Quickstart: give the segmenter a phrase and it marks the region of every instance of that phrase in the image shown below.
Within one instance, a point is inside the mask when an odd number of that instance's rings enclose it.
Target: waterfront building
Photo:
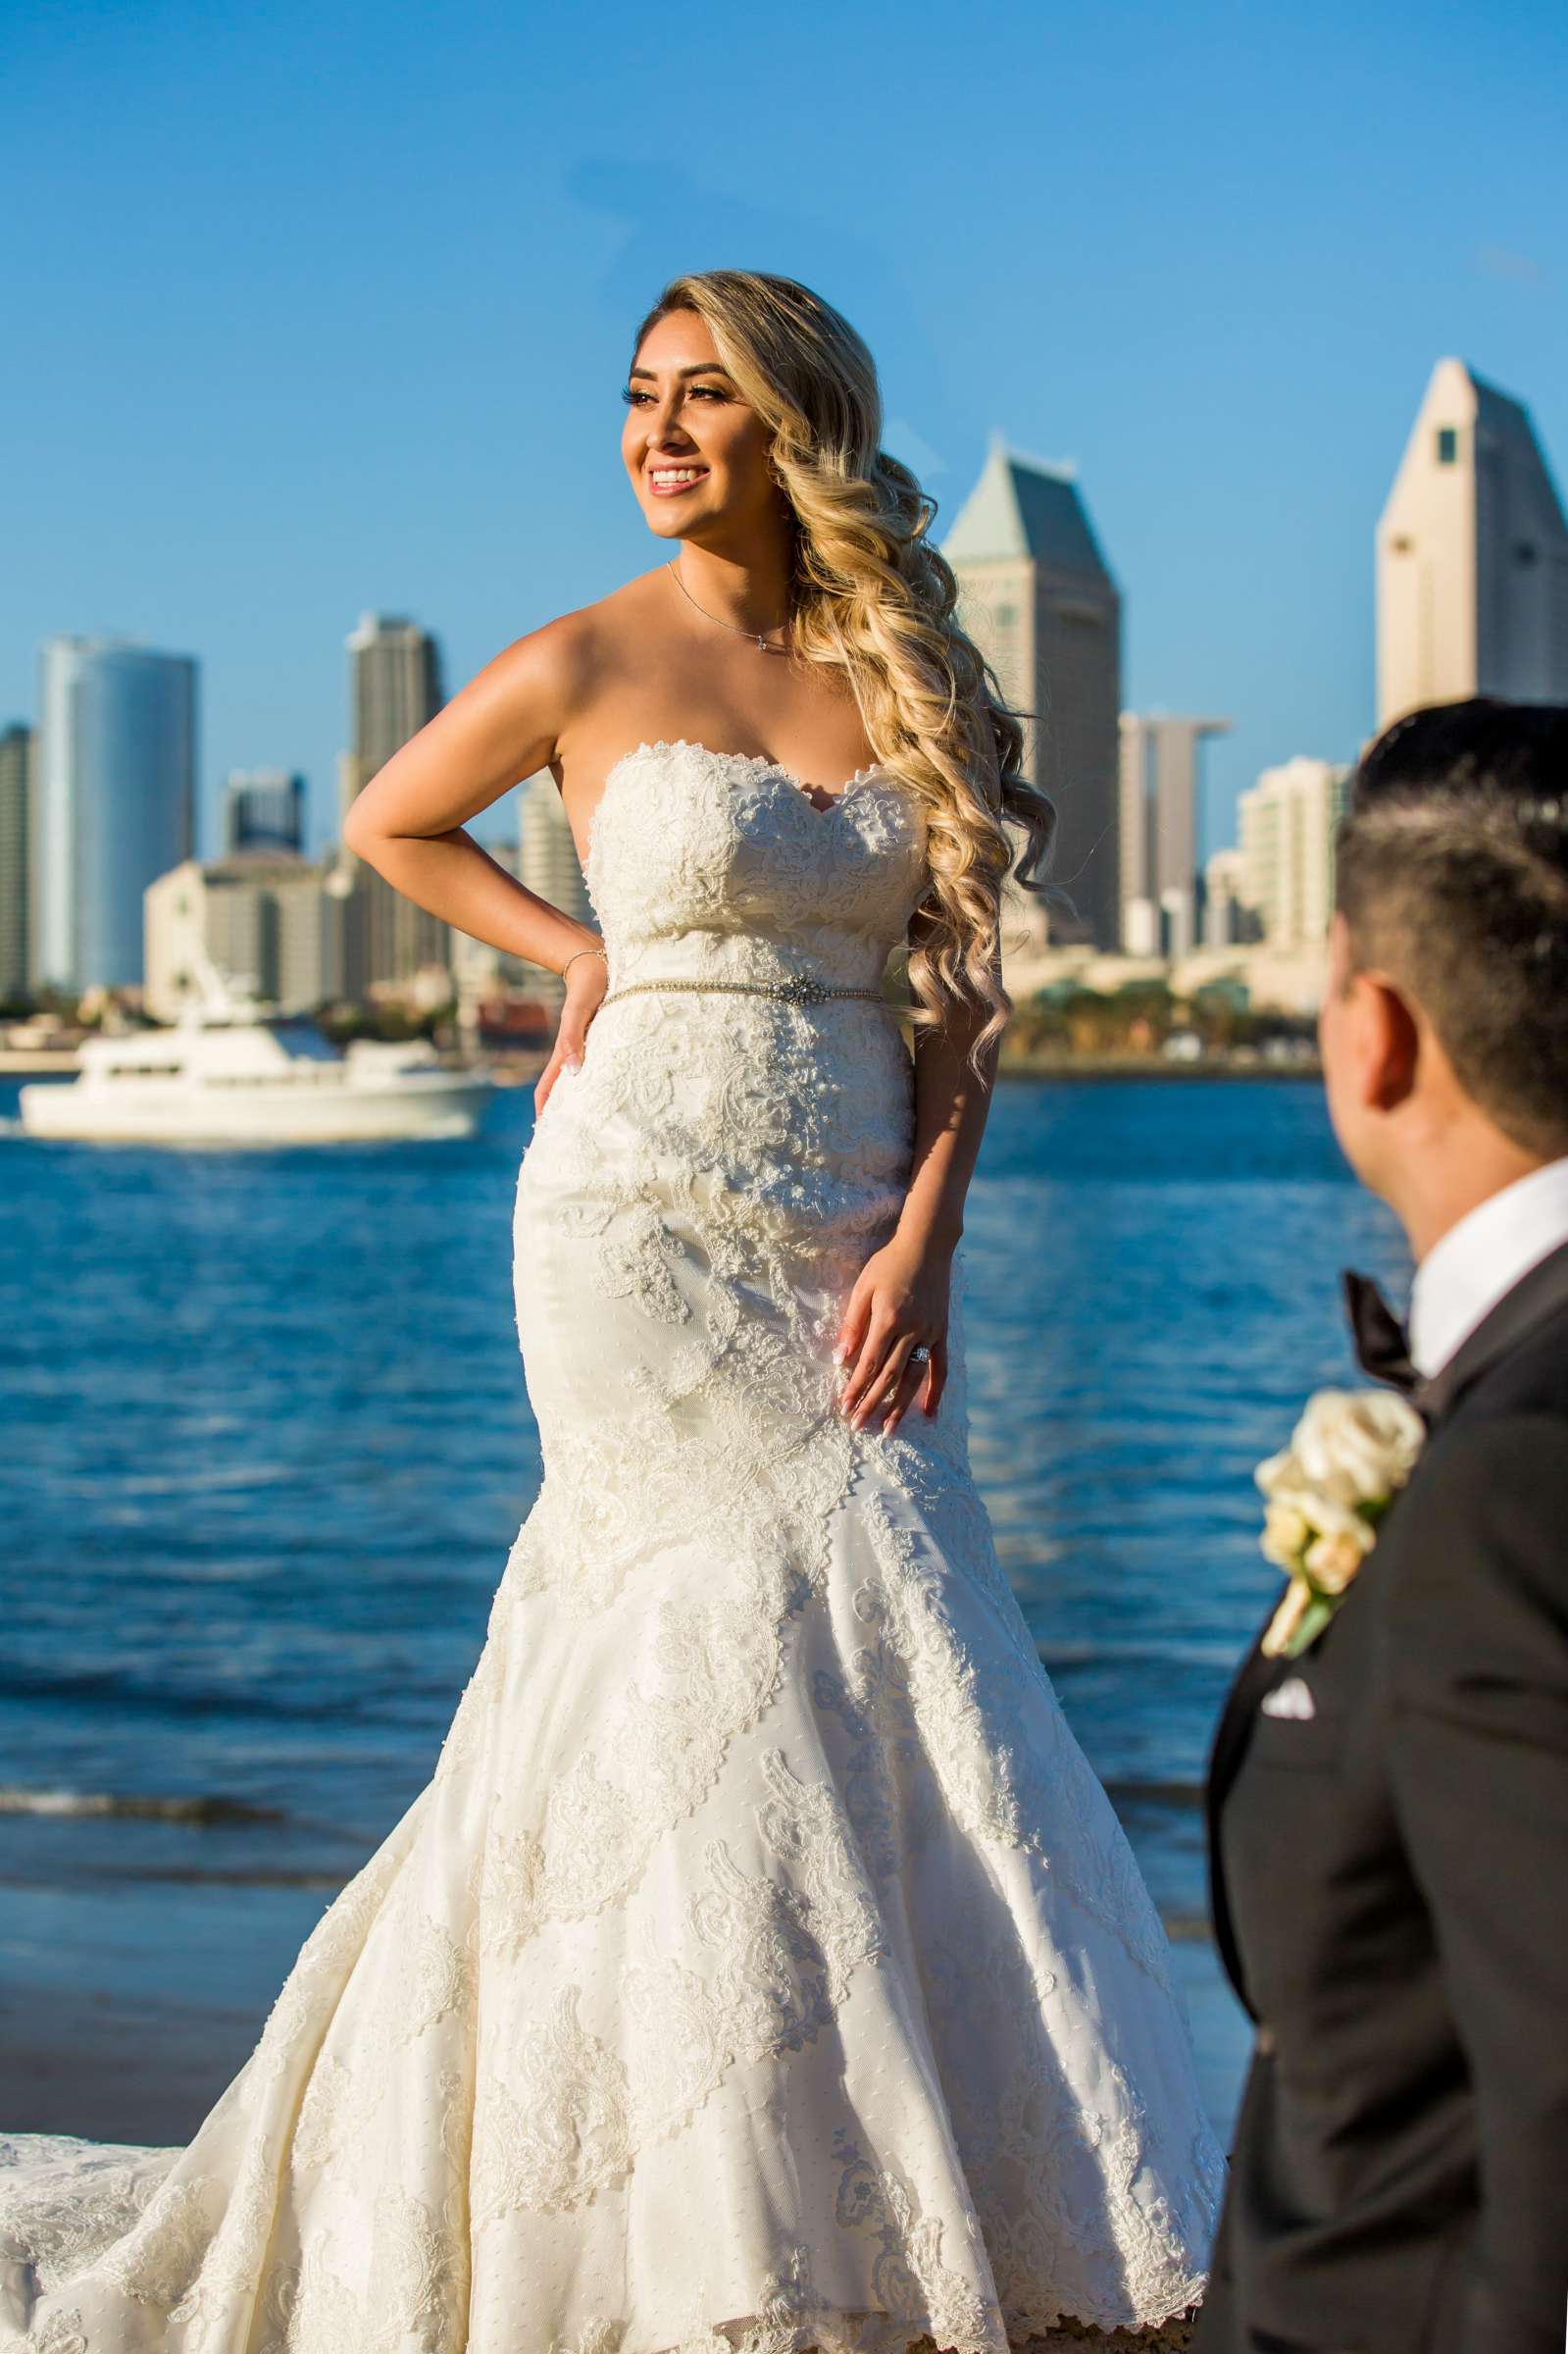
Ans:
[[[138,986],[143,978],[143,893],[154,879],[194,852],[197,664],[190,657],[161,652],[116,638],[59,637],[46,640],[41,655],[40,720],[33,773],[29,905],[29,962],[32,984],[80,992],[91,986]]]
[[[1246,878],[1245,862],[1239,847],[1227,847],[1212,853],[1203,870],[1201,939],[1203,947],[1217,949],[1244,944],[1255,937],[1256,925],[1245,899]]]
[[[542,769],[526,781],[519,793],[521,837],[518,875],[525,887],[574,919],[598,929],[565,808],[552,773]],[[544,968],[528,966],[529,993],[549,1009],[559,1008],[565,995],[560,976]]]
[[[1159,935],[1162,954],[1172,959],[1181,959],[1190,954],[1197,944],[1197,892],[1195,882],[1184,888],[1173,888],[1162,894],[1159,908]]]
[[[1568,702],[1568,522],[1525,405],[1480,379],[1464,362],[1449,357],[1436,367],[1377,531],[1378,724],[1380,730],[1413,708],[1485,694],[1526,702]]]
[[[1327,970],[1326,942],[1277,949],[1257,941],[1227,947],[1201,947],[1184,958],[1137,958],[1123,954],[1104,954],[1085,946],[1049,948],[1016,963],[1008,982],[1022,1007],[1039,994],[1058,998],[1068,988],[1110,997],[1136,984],[1164,984],[1179,1000],[1220,985],[1252,1008],[1310,1015],[1320,1007]]]
[[[304,776],[284,770],[265,768],[230,772],[226,787],[224,810],[224,852],[227,857],[253,850],[300,853],[304,852],[305,786]]]
[[[21,722],[0,731],[0,997],[15,998],[26,995],[29,980],[28,926],[30,805],[33,742],[32,730]]]
[[[1348,769],[1321,759],[1298,757],[1262,772],[1255,785],[1239,796],[1242,904],[1254,914],[1262,943],[1275,951],[1317,947],[1327,936],[1334,903],[1335,839],[1347,797]]]
[[[1199,914],[1200,747],[1205,739],[1231,732],[1230,720],[1123,713],[1119,733],[1119,812],[1120,944],[1129,955],[1185,954],[1195,941]]]
[[[1056,802],[1057,836],[1051,874],[1071,904],[1048,902],[1009,885],[1005,900],[1008,944],[1018,948],[1052,941],[1086,940],[1108,949],[1120,937],[1118,812],[1121,602],[1072,472],[1015,453],[994,437],[981,477],[941,545],[959,580],[961,623],[993,666],[1004,696],[1025,718],[1025,772]]]
[[[199,947],[226,973],[285,1012],[311,1012],[343,995],[343,899],[334,887],[335,869],[330,861],[314,862],[295,854],[251,850],[214,861],[187,860],[155,880],[145,894],[146,1010],[159,1020],[172,1021],[200,995],[194,950]]]
[[[405,618],[365,612],[348,639],[352,744],[339,761],[340,817],[386,761],[432,718],[443,702],[439,650],[434,637]],[[453,936],[449,926],[403,896],[363,861],[344,851],[340,863],[348,885],[345,929],[348,992],[356,998],[406,988],[418,977],[453,968]]]

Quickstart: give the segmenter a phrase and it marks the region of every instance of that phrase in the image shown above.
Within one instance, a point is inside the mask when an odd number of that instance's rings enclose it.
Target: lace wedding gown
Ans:
[[[582,1071],[557,1083],[522,1162],[516,1202],[516,1310],[546,1474],[501,1578],[483,1650],[428,1787],[310,1935],[247,2064],[182,2153],[14,2140],[0,2212],[9,2340],[44,2354],[897,2354],[914,2339],[992,2354],[1067,2316],[1107,2326],[1160,2321],[1198,2296],[1222,2179],[1156,1916],[1107,1801],[1069,1733],[997,1559],[967,1462],[959,1269],[946,1397],[886,1439],[840,1416],[832,1349],[848,1287],[896,1218],[912,1151],[912,1068],[894,1017],[864,996],[795,1003],[755,987],[793,979],[873,991],[921,891],[923,835],[914,796],[879,768],[823,809],[777,764],[681,742],[640,745],[616,763],[595,815],[587,875],[618,992],[593,1022]],[[699,979],[746,990],[642,989]]]

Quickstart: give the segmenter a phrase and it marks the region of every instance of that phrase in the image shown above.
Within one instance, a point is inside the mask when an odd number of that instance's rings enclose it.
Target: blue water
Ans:
[[[517,1352],[509,1260],[513,1195],[532,1096],[504,1093],[483,1135],[464,1143],[234,1154],[47,1146],[0,1132],[0,1407],[4,1412],[0,1810],[0,2127],[50,2124],[159,2140],[189,2129],[238,2063],[303,1934],[422,1787],[481,1642],[490,1595],[539,1479],[538,1448]],[[1259,1555],[1252,1465],[1280,1444],[1310,1388],[1354,1377],[1339,1317],[1336,1271],[1350,1259],[1401,1286],[1404,1252],[1390,1219],[1348,1178],[1309,1082],[1008,1082],[997,1092],[965,1232],[974,1458],[1008,1571],[1078,1735],[1114,1795],[1174,1937],[1213,2111],[1228,2120],[1244,2043],[1204,1933],[1199,1794],[1203,1758],[1228,1679],[1278,1582]],[[92,2022],[91,2090],[30,2049],[43,1989]],[[48,1793],[152,1801],[151,1814],[37,1812]],[[189,2044],[177,2091],[145,2084],[149,2039]]]

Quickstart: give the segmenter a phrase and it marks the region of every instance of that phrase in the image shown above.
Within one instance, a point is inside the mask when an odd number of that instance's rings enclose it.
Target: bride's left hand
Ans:
[[[926,1414],[934,1415],[945,1381],[951,1258],[945,1254],[896,1236],[865,1262],[844,1310],[835,1354],[836,1362],[851,1364],[838,1408],[859,1429],[883,1411],[882,1436],[890,1435],[917,1397]],[[910,1363],[910,1352],[919,1345],[930,1349],[930,1360]]]

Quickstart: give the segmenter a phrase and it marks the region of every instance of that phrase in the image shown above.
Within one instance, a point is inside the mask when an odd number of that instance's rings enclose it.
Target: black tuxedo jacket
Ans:
[[[1296,1661],[1267,1660],[1255,1645],[1233,1689],[1214,1745],[1208,1793],[1211,1898],[1221,1958],[1258,2027],[1196,2354],[1563,2354],[1568,2307],[1568,1245],[1523,1278],[1419,1398],[1430,1431],[1416,1469],[1328,1628]]]

